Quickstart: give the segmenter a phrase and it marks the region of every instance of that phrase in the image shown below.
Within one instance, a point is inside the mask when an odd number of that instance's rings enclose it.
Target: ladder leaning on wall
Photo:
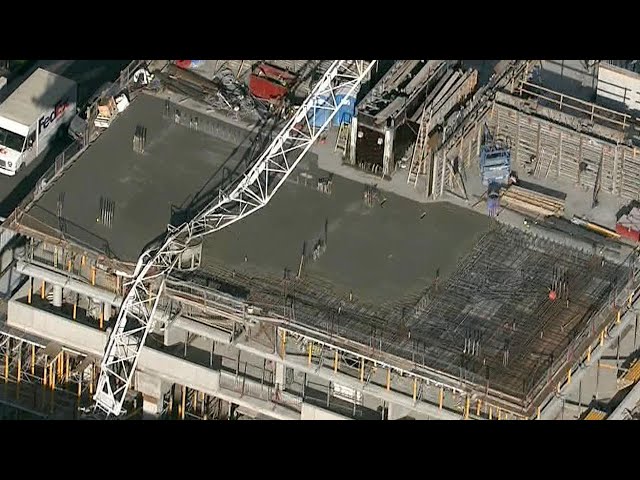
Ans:
[[[425,165],[427,154],[428,144],[427,146],[429,132],[431,127],[432,110],[429,111],[429,115],[426,114],[426,104],[421,117],[421,121],[417,138],[415,143],[408,176],[407,183],[417,187],[417,182],[420,175],[425,173]]]

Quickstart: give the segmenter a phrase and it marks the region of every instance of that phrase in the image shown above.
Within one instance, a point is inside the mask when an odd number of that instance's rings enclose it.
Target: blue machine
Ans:
[[[511,169],[511,161],[510,148],[499,144],[492,137],[485,125],[483,143],[480,154],[480,172],[483,185],[488,186],[492,184],[503,185],[508,185]]]

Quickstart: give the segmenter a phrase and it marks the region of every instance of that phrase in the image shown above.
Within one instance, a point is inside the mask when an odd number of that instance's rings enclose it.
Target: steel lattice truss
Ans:
[[[119,415],[135,370],[141,349],[144,344],[163,289],[165,280],[193,239],[222,229],[260,209],[268,203],[349,98],[353,97],[375,63],[356,60],[336,60],[329,68],[307,98],[285,125],[263,154],[259,156],[251,168],[228,188],[191,221],[176,228],[170,228],[168,236],[160,248],[146,250],[138,260],[132,281],[127,284],[128,292],[124,300],[108,342],[102,362],[95,398],[97,406],[109,415]]]

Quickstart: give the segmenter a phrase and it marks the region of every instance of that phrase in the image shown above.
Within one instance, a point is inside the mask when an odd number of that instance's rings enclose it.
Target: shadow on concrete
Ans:
[[[190,199],[178,207],[174,206],[171,216],[171,225],[178,226],[190,221],[210,204],[218,198],[219,192],[224,190],[230,186],[252,167],[259,156],[264,152],[271,142],[277,130],[281,126],[280,117],[269,116],[266,120],[259,124],[246,134],[240,144],[236,146],[228,157],[218,169],[207,179],[203,185]],[[234,157],[244,149],[246,149],[239,161],[232,165]],[[247,142],[250,142],[247,149]]]

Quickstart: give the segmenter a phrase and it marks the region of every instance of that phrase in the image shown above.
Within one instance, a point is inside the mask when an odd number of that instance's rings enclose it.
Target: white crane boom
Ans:
[[[338,60],[333,62],[303,103],[270,144],[243,176],[236,181],[190,221],[177,228],[170,228],[165,240],[159,248],[150,248],[143,252],[137,263],[132,280],[125,286],[128,290],[120,309],[104,353],[96,393],[94,397],[97,407],[109,415],[120,416],[124,401],[163,289],[165,281],[193,239],[222,229],[260,209],[268,203],[345,103],[354,96],[375,63],[357,60]]]

